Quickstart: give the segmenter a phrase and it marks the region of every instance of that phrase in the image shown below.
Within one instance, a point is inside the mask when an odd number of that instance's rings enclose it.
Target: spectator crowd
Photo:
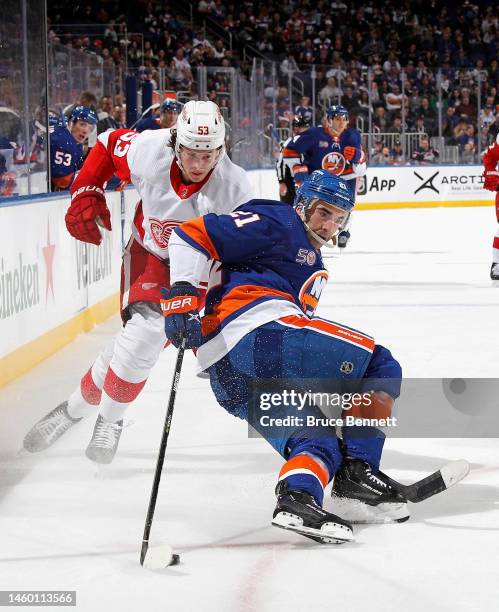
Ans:
[[[491,1],[393,0],[346,3],[341,0],[312,2],[308,0],[252,1],[239,4],[224,4],[219,0],[199,0],[198,11],[223,25],[237,43],[241,51],[249,48],[279,63],[280,88],[276,91],[278,112],[282,121],[290,107],[289,75],[302,82],[310,98],[312,66],[315,70],[318,109],[340,102],[350,111],[353,121],[360,117],[359,127],[366,131],[371,111],[374,131],[380,135],[373,152],[381,164],[388,159],[401,161],[392,138],[386,139],[383,134],[419,133],[430,138],[442,135],[444,145],[458,148],[460,161],[469,162],[477,161],[476,150],[483,150],[495,136],[499,128],[498,63],[498,4]],[[421,152],[429,143],[423,142],[419,148]],[[439,112],[442,126],[439,131]]]
[[[479,154],[494,140],[499,131],[498,6],[491,0],[452,2],[448,0],[370,0],[347,3],[342,0],[247,0],[239,3],[216,0],[198,0],[190,14],[188,4],[174,0],[159,1],[89,0],[77,4],[53,0],[48,3],[48,37],[51,45],[100,57],[104,86],[90,102],[77,101],[85,86],[71,92],[65,100],[87,105],[96,111],[98,119],[96,133],[125,124],[124,75],[135,74],[140,82],[152,81],[154,89],[177,91],[185,101],[197,95],[197,67],[210,67],[206,83],[207,96],[221,106],[230,123],[231,81],[224,68],[235,67],[248,76],[252,57],[257,57],[265,65],[263,107],[265,123],[288,129],[295,111],[305,112],[318,124],[329,105],[340,103],[349,110],[351,123],[365,133],[370,131],[369,148],[371,164],[433,163],[439,161],[480,162]],[[14,166],[43,162],[42,138],[39,130],[41,106],[30,119],[30,133],[25,147],[15,143],[23,107],[6,78],[0,90],[0,155],[0,168],[6,191],[12,190]],[[457,154],[450,160],[443,153],[451,148]]]

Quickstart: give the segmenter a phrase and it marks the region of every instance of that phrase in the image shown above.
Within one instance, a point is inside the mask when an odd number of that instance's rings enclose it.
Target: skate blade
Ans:
[[[376,506],[369,505],[357,499],[342,498],[332,495],[333,511],[341,518],[353,524],[377,524],[407,521],[410,517],[410,513],[408,509],[407,503],[383,503]]]
[[[340,544],[354,540],[353,534],[348,528],[335,523],[326,523],[319,529],[304,526],[302,518],[287,512],[280,512],[272,519],[272,525],[284,529],[292,531],[310,538],[318,542],[326,544]]]

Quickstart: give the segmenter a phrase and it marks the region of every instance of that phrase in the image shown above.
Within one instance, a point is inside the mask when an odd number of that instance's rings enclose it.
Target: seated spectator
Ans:
[[[398,84],[393,84],[391,87],[389,92],[385,94],[386,110],[393,114],[399,114],[402,108],[403,100],[404,97],[400,91]]]
[[[412,131],[421,134],[428,134],[428,129],[425,122],[425,119],[424,115],[421,115],[417,116],[415,121],[413,125],[412,126]]]
[[[68,120],[70,116],[75,107],[80,106],[86,107],[91,109],[95,112],[97,109],[97,98],[92,92],[88,91],[83,91],[80,95],[75,103],[64,108],[63,113]]]
[[[494,124],[496,118],[493,112],[493,108],[492,104],[487,104],[480,112],[480,124],[482,128],[486,127],[487,128]]]
[[[462,117],[464,116],[466,117],[473,118],[477,116],[477,111],[475,105],[471,101],[469,92],[466,90],[462,90],[462,99],[460,103],[456,108],[456,114]]]
[[[476,162],[476,157],[475,144],[473,139],[470,139],[464,146],[463,150],[460,154],[460,162],[466,164],[472,164]]]
[[[183,48],[178,48],[170,64],[171,75],[171,79],[175,87],[188,89],[193,79],[190,65],[187,59]]]
[[[309,121],[311,125],[314,123],[313,112],[313,108],[310,104],[310,96],[302,96],[299,104],[295,108],[295,115],[299,115],[305,117]]]
[[[342,89],[338,87],[337,81],[335,77],[331,77],[327,79],[327,83],[319,92],[319,99],[322,105],[327,106],[338,103],[340,98],[343,94]]]
[[[211,15],[215,20],[219,21],[223,21],[225,17],[226,13],[226,11],[225,6],[222,4],[222,0],[215,0],[214,6],[211,11]]]
[[[423,116],[424,120],[425,129],[429,135],[434,135],[436,130],[437,124],[437,115],[434,109],[430,105],[430,99],[426,96],[421,97],[421,105],[417,112],[419,116]]]
[[[367,118],[369,114],[370,109],[372,108],[369,99],[369,95],[365,88],[360,91],[360,96],[358,101],[359,111],[361,115],[365,118]]]
[[[198,4],[197,10],[201,13],[208,15],[209,14],[215,9],[215,4],[214,0],[201,0]]]
[[[474,124],[470,123],[469,122],[466,128],[465,133],[466,138],[462,144],[462,149],[468,142],[472,141],[475,147],[477,146],[478,140],[476,133]]]
[[[344,94],[341,99],[341,103],[351,114],[355,114],[359,111],[358,102],[358,97],[354,92],[352,86],[346,86],[345,89]]]
[[[469,138],[468,133],[468,125],[469,125],[468,121],[465,117],[461,117],[458,122],[454,130],[454,142],[462,148],[463,148]]]
[[[338,83],[344,80],[346,76],[346,72],[343,67],[341,60],[337,60],[333,61],[332,66],[326,73],[326,78],[328,79],[334,77]]]
[[[387,132],[390,133],[402,134],[403,130],[403,125],[401,116],[398,115],[394,117],[393,122],[387,129]]]
[[[381,155],[384,144],[382,140],[376,140],[374,143],[374,147],[371,149],[370,153],[370,157],[371,163],[374,158],[375,157]]]
[[[374,126],[379,129],[380,132],[384,133],[387,131],[388,121],[386,114],[385,108],[382,106],[377,106],[375,110],[374,119]]]
[[[287,87],[282,86],[278,90],[278,94],[276,102],[277,106],[277,110],[279,114],[284,115],[284,113],[288,113],[291,111],[290,106],[290,102],[289,93]]]
[[[283,76],[287,78],[291,74],[299,72],[299,68],[297,63],[292,52],[289,52],[286,58],[281,62],[280,66],[280,70]]]
[[[105,95],[100,98],[99,103],[99,107],[97,111],[97,116],[99,121],[106,118],[111,112],[113,107],[112,98],[109,96]]]
[[[221,39],[217,39],[215,42],[214,47],[214,55],[216,59],[220,59],[220,60],[225,57],[226,50]]]
[[[117,129],[126,127],[126,113],[124,107],[120,105],[115,105],[112,109],[111,113],[104,118],[99,120],[97,124],[97,133],[99,134],[106,131],[110,129]]]
[[[388,165],[390,161],[390,153],[388,147],[384,146],[382,142],[377,142],[375,145],[375,153],[371,157],[370,163],[373,165]]]
[[[397,59],[396,54],[392,51],[388,53],[387,60],[383,64],[383,69],[387,74],[394,69],[397,73],[401,73],[401,66]]]
[[[402,149],[401,140],[396,140],[392,149],[389,156],[391,165],[401,165],[405,164],[405,157]]]
[[[418,88],[419,87],[415,86],[410,89],[409,96],[409,111],[411,115],[416,113],[421,105],[421,99]]]
[[[459,122],[459,117],[455,113],[455,106],[449,106],[446,111],[446,113],[442,121],[442,135],[445,139],[446,144],[450,145],[455,144],[455,134],[454,130]]]
[[[419,145],[412,155],[412,160],[419,165],[430,165],[435,163],[438,159],[440,154],[438,150],[430,146],[429,140],[426,136],[422,136],[420,139]]]

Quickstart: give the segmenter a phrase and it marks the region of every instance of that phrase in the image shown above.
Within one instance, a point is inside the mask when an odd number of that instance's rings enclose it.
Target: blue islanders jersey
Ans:
[[[303,164],[306,164],[310,173],[318,169],[324,169],[335,175],[340,176],[347,181],[347,185],[354,200],[356,193],[356,176],[353,164],[365,164],[365,155],[362,149],[360,132],[354,128],[349,128],[343,131],[339,137],[332,136],[321,127],[313,127],[297,136],[288,144],[283,156],[290,156],[297,153],[304,156]],[[354,157],[350,160],[345,157],[344,152],[345,147],[352,147],[356,149]]]
[[[294,208],[285,203],[267,200],[251,200],[229,215],[210,214],[187,222],[176,228],[168,245],[173,259],[176,249],[187,246],[213,260],[202,326],[205,343],[198,349],[198,357],[201,367],[205,369],[217,361],[251,330],[271,321],[278,321],[293,327],[311,327],[320,332],[335,334],[372,352],[374,345],[372,338],[354,330],[314,317],[322,291],[327,283],[328,276],[319,250],[315,249],[309,241],[304,225]],[[185,251],[177,256],[185,261],[184,266],[189,266]],[[176,282],[177,264],[172,269],[172,282]]]
[[[77,142],[66,127],[60,126],[52,126],[49,128],[50,140],[50,164],[52,181],[56,188],[63,190],[68,189],[74,177],[76,171],[80,169],[83,163],[83,146]]]

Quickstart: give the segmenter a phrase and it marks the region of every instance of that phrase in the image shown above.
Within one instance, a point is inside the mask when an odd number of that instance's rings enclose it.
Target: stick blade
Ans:
[[[470,465],[467,461],[463,460],[456,460],[446,465],[440,470],[442,477],[447,489],[459,482],[468,475],[470,469]]]
[[[142,566],[150,570],[160,570],[172,565],[178,564],[180,559],[178,555],[174,553],[172,547],[167,544],[148,548]]]
[[[470,467],[469,463],[464,460],[458,460],[448,463],[436,472],[412,485],[408,485],[405,489],[408,500],[414,503],[418,503],[446,490],[459,482],[469,473]]]

